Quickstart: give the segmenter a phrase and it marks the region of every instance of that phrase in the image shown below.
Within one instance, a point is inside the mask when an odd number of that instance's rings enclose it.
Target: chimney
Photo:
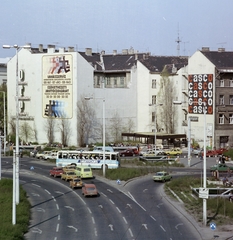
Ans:
[[[225,48],[218,48],[218,52],[225,52]]]
[[[117,50],[113,50],[113,55],[117,55]]]
[[[138,60],[138,55],[139,54],[135,53],[135,60]]]
[[[128,53],[128,49],[123,49],[122,52],[122,54],[127,55]]]
[[[202,51],[204,52],[208,52],[210,50],[209,47],[202,47]]]
[[[39,49],[38,47],[39,51],[39,52],[43,53],[43,44],[39,44]]]
[[[64,53],[65,52],[65,48],[64,47],[60,47],[59,49],[59,53]]]
[[[70,47],[72,46],[68,47],[68,52],[74,52],[74,47]]]
[[[105,55],[105,51],[103,49],[101,52],[101,55]]]
[[[86,48],[85,54],[88,56],[92,56],[92,48]]]
[[[50,45],[46,46],[48,47],[48,53],[54,53],[55,51],[55,45]]]

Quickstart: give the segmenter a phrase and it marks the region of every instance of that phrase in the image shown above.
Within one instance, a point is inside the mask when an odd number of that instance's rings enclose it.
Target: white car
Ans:
[[[49,154],[45,154],[44,156],[44,160],[55,159],[56,159],[57,155],[57,153],[53,152]]]

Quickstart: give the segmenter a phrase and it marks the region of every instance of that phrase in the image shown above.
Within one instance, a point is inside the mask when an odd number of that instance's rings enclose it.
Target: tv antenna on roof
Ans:
[[[178,37],[176,41],[174,42],[177,42],[177,56],[180,56],[180,45],[181,39],[179,37],[179,24],[178,27]]]

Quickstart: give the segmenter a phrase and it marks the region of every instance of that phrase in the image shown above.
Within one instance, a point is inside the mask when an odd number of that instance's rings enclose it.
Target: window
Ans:
[[[107,77],[107,85],[110,85],[111,83],[110,77]]]
[[[233,105],[233,95],[230,95],[229,98],[229,104],[232,105]]]
[[[224,87],[224,80],[220,80],[220,87]]]
[[[152,98],[152,105],[156,104],[156,95],[153,95]]]
[[[229,86],[232,87],[233,87],[233,80],[230,80],[229,82]]]
[[[219,114],[219,124],[224,124],[224,114]]]
[[[156,79],[152,79],[152,88],[156,88]]]
[[[117,85],[117,78],[115,76],[114,81],[114,85]]]
[[[97,76],[97,85],[100,85],[100,76]]]
[[[155,112],[152,112],[152,122],[155,122]]]
[[[124,86],[125,79],[123,78],[125,77],[120,77],[120,85],[123,86]]]
[[[232,124],[233,124],[233,114],[229,114],[229,123]]]
[[[219,103],[220,105],[224,105],[224,95],[220,95],[219,98]]]

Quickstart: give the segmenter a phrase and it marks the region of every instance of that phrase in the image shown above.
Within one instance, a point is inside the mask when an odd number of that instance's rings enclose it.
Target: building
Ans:
[[[40,143],[44,143],[48,142],[46,131],[48,127],[48,120],[51,116],[56,124],[54,142],[61,142],[61,130],[62,123],[67,122],[71,130],[69,138],[69,145],[73,145],[77,146],[78,139],[77,126],[78,122],[77,109],[77,105],[87,97],[94,98],[89,103],[95,108],[97,120],[93,122],[92,126],[96,133],[86,137],[86,144],[96,141],[102,142],[101,130],[102,116],[103,107],[102,103],[105,98],[106,136],[106,141],[114,141],[115,137],[121,137],[121,132],[150,132],[155,131],[155,116],[159,115],[148,105],[158,103],[156,98],[159,88],[161,71],[166,67],[175,84],[177,90],[176,99],[178,99],[179,93],[183,87],[183,80],[185,73],[188,59],[183,57],[174,57],[150,56],[150,53],[138,53],[132,49],[124,49],[120,54],[115,51],[111,54],[107,54],[103,51],[99,53],[93,53],[91,48],[87,48],[85,52],[81,52],[75,51],[73,47],[56,49],[55,45],[49,45],[45,49],[42,44],[37,48],[26,49],[22,48],[18,51],[19,90],[19,98],[20,106],[19,110],[20,122],[20,126],[27,123],[33,131],[33,136],[24,141],[36,141]],[[16,55],[7,64],[8,83],[11,88],[8,88],[8,122],[14,121],[16,110],[15,100],[16,86],[15,76],[16,70]],[[182,112],[182,108],[178,111]]]
[[[198,121],[191,122],[191,138],[198,142],[202,148],[203,147],[204,117],[204,107],[203,102],[207,102],[206,122],[207,126],[206,137],[206,142],[209,149],[233,147],[233,127],[232,129],[233,120],[233,52],[226,52],[224,48],[220,48],[216,51],[211,51],[207,46],[201,50],[196,52],[189,58],[188,65],[188,78],[184,81],[188,82],[188,87],[183,92],[183,100],[187,103],[188,101],[188,109],[185,103],[182,107],[183,111],[183,122],[187,121],[187,109],[189,113],[188,117],[197,117]]]
[[[6,84],[7,82],[7,62],[11,59],[9,58],[0,58],[0,85],[2,84]]]

